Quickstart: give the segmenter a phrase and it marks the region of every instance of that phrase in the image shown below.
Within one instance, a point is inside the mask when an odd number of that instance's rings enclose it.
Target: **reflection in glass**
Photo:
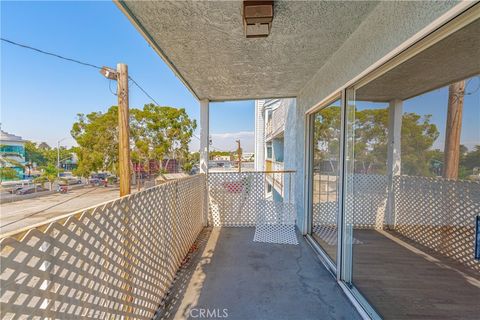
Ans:
[[[336,101],[313,115],[312,172],[313,179],[312,188],[312,229],[311,234],[332,260],[336,262],[337,246],[337,226],[339,173],[340,140],[341,132],[341,114],[340,101]]]
[[[401,78],[397,78],[395,95],[390,99],[386,88],[373,83],[356,90],[353,109],[355,116],[350,122],[352,128],[346,139],[353,144],[351,167],[346,172],[346,230],[354,230],[346,233],[347,253],[351,255],[351,278],[345,277],[385,319],[406,319],[417,318],[440,319],[475,319],[480,313],[480,264],[474,260],[475,218],[480,212],[480,186],[479,182],[480,148],[480,133],[477,122],[480,118],[480,92],[474,90],[480,83],[480,78],[476,76],[444,87],[399,100],[402,88],[411,90],[412,82],[404,86]],[[386,101],[378,101],[375,96],[383,96]]]

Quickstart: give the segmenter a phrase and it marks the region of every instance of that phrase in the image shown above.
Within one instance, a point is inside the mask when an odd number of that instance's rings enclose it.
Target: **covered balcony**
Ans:
[[[480,313],[480,169],[470,164],[468,175],[459,175],[461,119],[460,102],[470,105],[471,154],[476,162],[474,145],[480,144],[477,121],[479,113],[478,90],[467,86],[480,76],[480,6],[477,2],[327,1],[266,1],[270,8],[245,8],[249,1],[127,1],[114,1],[145,39],[200,102],[200,174],[162,184],[141,192],[1,236],[0,310],[2,320],[27,318],[172,319],[218,318],[239,319],[476,319]],[[266,162],[267,171],[236,173],[208,173],[211,102],[291,97],[289,111],[268,125],[258,126],[270,136],[282,133],[286,148],[281,154],[282,167]],[[289,190],[281,200],[268,197],[268,182]],[[254,23],[248,23],[246,14],[267,13]],[[444,110],[434,129],[429,114]]]

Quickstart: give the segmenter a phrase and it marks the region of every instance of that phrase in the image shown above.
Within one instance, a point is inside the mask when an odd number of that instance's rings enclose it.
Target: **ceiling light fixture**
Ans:
[[[243,1],[243,18],[246,38],[250,38],[267,37],[270,33],[273,17],[273,1]]]

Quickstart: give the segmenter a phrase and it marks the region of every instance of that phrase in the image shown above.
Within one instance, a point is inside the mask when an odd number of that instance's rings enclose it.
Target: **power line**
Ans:
[[[144,90],[133,78],[129,76],[129,79],[132,80],[133,83],[148,97],[157,105],[159,106],[160,104]]]
[[[3,41],[13,45],[47,55],[71,62],[101,70],[102,67],[75,59],[62,56],[58,54],[46,51],[23,44],[12,41],[4,38],[0,38]],[[157,105],[161,105],[142,87],[141,87],[139,83],[134,80],[133,77],[129,76],[129,80],[134,84],[151,100]],[[228,152],[216,147],[216,146],[212,145],[212,149],[217,149],[217,151]],[[111,87],[111,81],[109,81],[109,89],[112,94],[117,95],[113,91]],[[199,141],[201,139],[197,135],[193,134]]]
[[[74,59],[65,57],[58,54],[52,53],[26,45],[15,42],[4,38],[0,38],[3,41],[17,46],[35,51],[43,54],[52,56],[57,58],[76,63],[82,65],[87,66],[98,69],[102,69],[102,67],[96,66],[96,65],[84,62]]]
[[[4,38],[0,38],[3,41],[13,45],[47,55],[71,62],[101,70],[102,67],[75,59],[62,56],[58,54],[46,51],[23,44],[12,41]],[[133,79],[130,75],[129,78],[145,95],[157,105],[160,105],[154,98]],[[114,94],[111,88],[111,83],[109,83],[109,87],[110,91]]]

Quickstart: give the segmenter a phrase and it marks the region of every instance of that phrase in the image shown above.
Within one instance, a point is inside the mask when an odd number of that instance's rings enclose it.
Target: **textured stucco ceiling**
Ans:
[[[275,1],[273,25],[270,36],[266,38],[247,39],[244,34],[242,19],[242,1],[124,1],[117,3],[169,63],[176,72],[199,99],[226,100],[296,96],[305,84],[349,37],[377,3],[362,1]]]
[[[396,99],[404,100],[469,77],[480,74],[480,19],[477,20],[449,36],[407,61],[401,64],[390,71],[370,82],[356,91],[356,99],[366,101],[388,101]]]

